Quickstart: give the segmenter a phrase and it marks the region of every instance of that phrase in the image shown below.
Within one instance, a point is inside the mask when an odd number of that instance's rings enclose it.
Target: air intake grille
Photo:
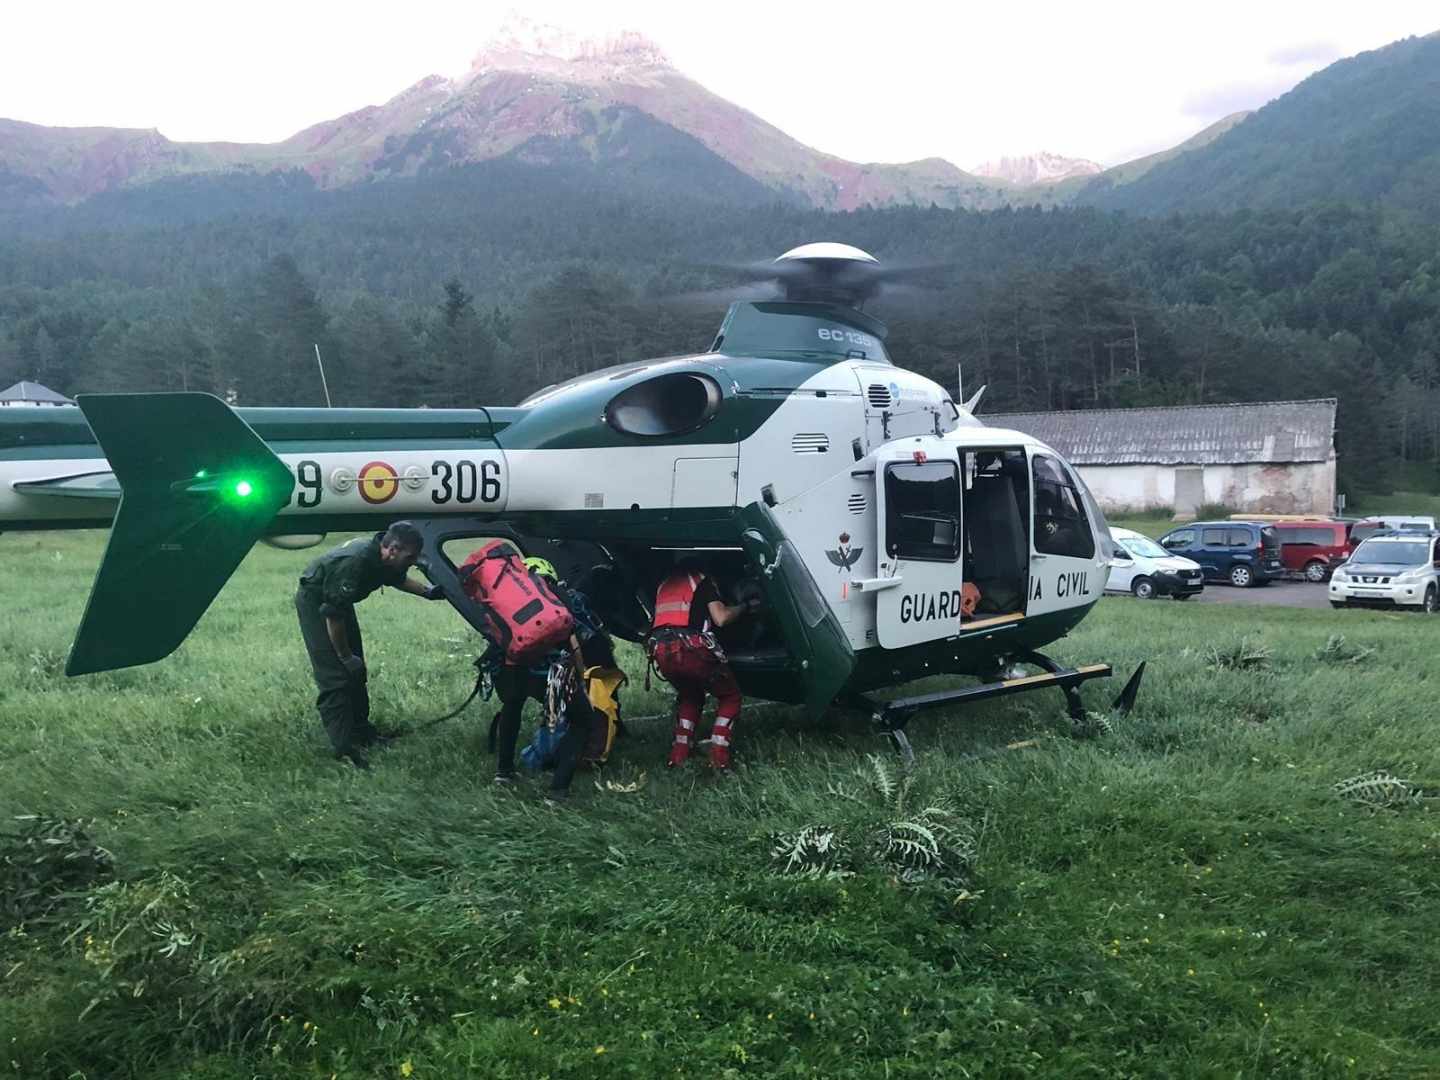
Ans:
[[[854,493],[849,496],[848,503],[849,512],[854,515],[859,515],[864,513],[868,507],[868,500],[865,494],[861,493]]]
[[[792,436],[792,452],[803,454],[818,453],[824,453],[828,451],[829,442],[827,434],[822,433],[797,433]]]
[[[870,405],[878,409],[886,409],[892,405],[892,397],[889,389],[883,384],[870,384],[867,389],[867,398]]]

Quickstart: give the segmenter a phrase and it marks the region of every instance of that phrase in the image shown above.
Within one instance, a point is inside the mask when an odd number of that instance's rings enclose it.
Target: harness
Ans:
[[[708,617],[703,622],[700,630],[690,628],[692,605],[705,575],[676,571],[665,579],[658,588],[652,629],[645,642],[647,665],[645,688],[650,689],[651,672],[664,676],[657,666],[656,652],[672,649],[700,649],[710,652],[721,664],[726,662],[724,651],[712,632]]]

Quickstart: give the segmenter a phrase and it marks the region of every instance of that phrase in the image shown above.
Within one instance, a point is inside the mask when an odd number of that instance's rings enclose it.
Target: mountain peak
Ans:
[[[519,72],[563,77],[573,81],[600,81],[625,80],[674,68],[667,56],[654,42],[636,31],[624,31],[602,37],[587,37],[565,28],[536,22],[512,11],[506,18],[494,37],[482,47],[473,60],[466,80],[472,80],[494,71]]]
[[[1103,171],[1102,166],[1086,159],[1071,158],[1045,151],[1034,154],[1001,158],[983,163],[970,170],[973,174],[987,178],[1000,180],[1019,185],[1050,184],[1074,177],[1095,175]]]

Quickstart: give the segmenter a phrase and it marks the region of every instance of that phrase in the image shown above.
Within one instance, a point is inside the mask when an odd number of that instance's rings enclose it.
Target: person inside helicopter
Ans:
[[[707,693],[716,697],[716,717],[710,737],[709,763],[715,769],[727,769],[731,766],[730,744],[742,704],[741,691],[715,633],[760,608],[759,594],[749,595],[743,603],[725,603],[717,581],[703,562],[693,556],[681,558],[658,586],[647,650],[654,668],[677,690],[676,719],[667,767],[678,767],[688,760]]]

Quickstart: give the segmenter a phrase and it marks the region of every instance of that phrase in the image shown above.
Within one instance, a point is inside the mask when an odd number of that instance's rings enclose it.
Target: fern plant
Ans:
[[[1087,711],[1081,720],[1073,717],[1068,717],[1070,734],[1077,739],[1086,739],[1097,738],[1111,734],[1114,729],[1114,722],[1111,717],[1101,712]]]
[[[925,805],[916,807],[916,775],[875,753],[856,772],[856,785],[830,784],[828,792],[849,805],[849,813],[843,822],[809,825],[795,832],[771,835],[770,865],[780,873],[810,877],[844,877],[869,867],[880,870],[905,885],[932,880],[957,885],[965,880],[978,854],[978,833],[944,800],[927,800]]]
[[[1375,654],[1376,648],[1369,646],[1358,647],[1349,645],[1344,634],[1331,634],[1324,645],[1313,654],[1315,660],[1322,663],[1335,664],[1361,664]]]
[[[1225,647],[1211,646],[1205,653],[1207,665],[1215,670],[1264,670],[1269,668],[1272,655],[1271,650],[1260,641],[1252,642],[1247,635],[1237,642]]]
[[[1374,807],[1396,807],[1420,805],[1425,796],[1422,788],[1411,781],[1399,778],[1383,770],[1377,770],[1346,779],[1335,783],[1332,789],[1339,797]]]
[[[780,833],[771,835],[771,865],[781,873],[809,878],[837,878],[849,876],[855,872],[849,867],[850,853],[837,827],[829,825],[810,825],[792,834]]]

